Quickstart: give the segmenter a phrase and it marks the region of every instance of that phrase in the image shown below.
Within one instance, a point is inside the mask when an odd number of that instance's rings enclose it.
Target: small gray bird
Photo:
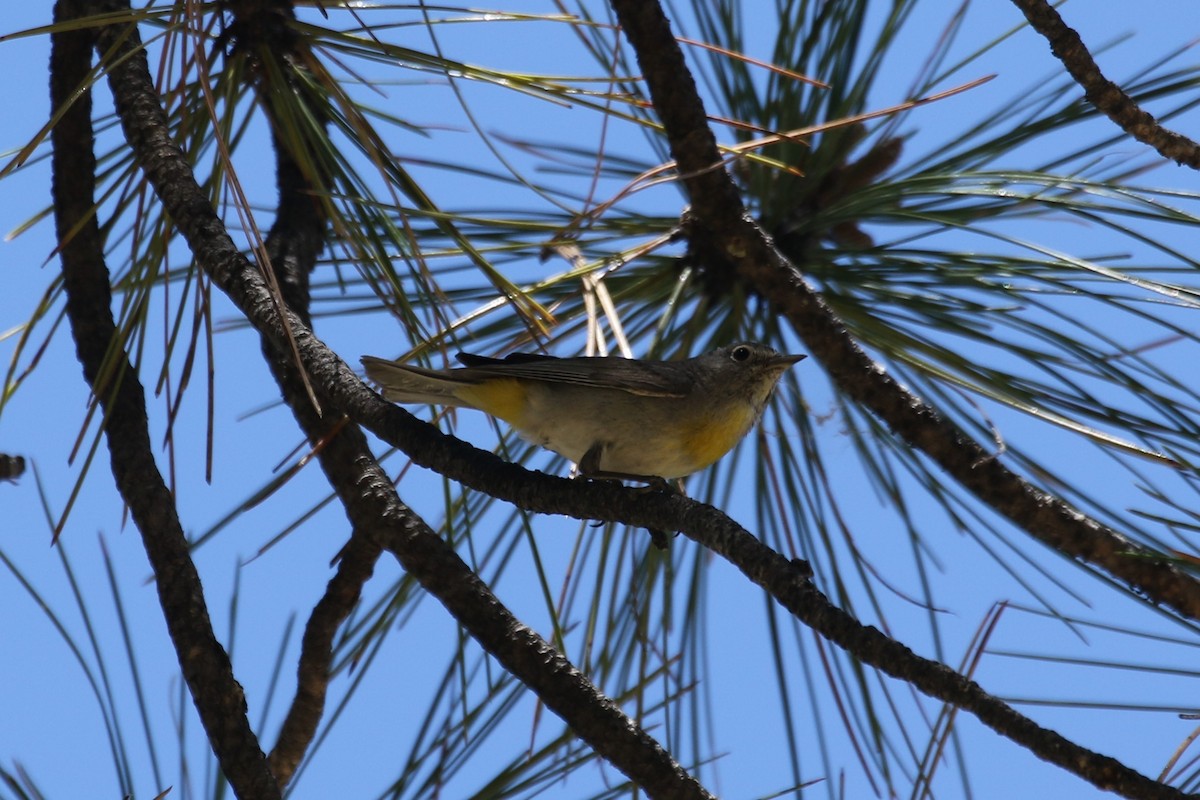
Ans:
[[[587,477],[645,480],[680,478],[711,465],[735,446],[757,422],[770,395],[783,373],[805,355],[785,355],[757,342],[734,343],[693,359],[670,361],[641,360],[616,357],[554,357],[520,352],[499,360],[460,352],[457,357],[465,367],[441,370],[412,366],[369,356],[361,358],[368,377],[382,387],[385,399],[401,403],[433,404],[478,409],[508,423],[525,438],[575,462]]]

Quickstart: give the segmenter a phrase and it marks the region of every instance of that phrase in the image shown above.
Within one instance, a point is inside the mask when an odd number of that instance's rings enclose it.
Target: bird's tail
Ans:
[[[393,361],[364,355],[361,359],[369,379],[379,385],[385,398],[397,403],[430,404],[456,406],[465,405],[458,397],[457,393],[468,382],[452,376],[448,371],[430,369],[397,363]]]

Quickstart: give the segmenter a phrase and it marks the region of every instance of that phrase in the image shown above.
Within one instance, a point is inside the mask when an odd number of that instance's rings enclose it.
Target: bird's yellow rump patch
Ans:
[[[477,383],[464,385],[455,392],[458,397],[472,406],[490,415],[505,421],[519,428],[527,411],[528,399],[527,391],[518,379],[490,379]]]

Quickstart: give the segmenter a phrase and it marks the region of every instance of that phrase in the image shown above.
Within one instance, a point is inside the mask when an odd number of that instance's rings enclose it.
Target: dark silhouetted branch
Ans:
[[[1088,750],[1033,722],[965,677],[938,662],[918,656],[902,644],[863,624],[832,604],[812,584],[807,563],[790,560],[769,547],[717,509],[680,495],[658,492],[648,493],[607,483],[563,479],[529,471],[441,433],[362,387],[344,364],[334,363],[330,372],[323,368],[313,375],[318,383],[335,386],[334,399],[354,418],[385,441],[405,449],[416,463],[431,467],[463,483],[536,512],[562,514],[680,532],[728,560],[799,619],[864,662],[889,675],[907,681],[930,696],[964,710],[1044,760],[1056,764],[1098,786],[1135,798],[1181,798],[1184,793],[1148,778],[1112,758]],[[302,335],[301,353],[307,363],[321,363],[319,342]]]
[[[95,32],[81,27],[52,33],[51,84],[52,108],[70,106],[52,130],[52,191],[70,325],[84,374],[104,412],[103,428],[116,484],[141,535],[154,575],[161,606],[182,672],[223,773],[239,798],[274,799],[281,796],[249,721],[243,690],[234,677],[228,655],[214,635],[197,572],[171,494],[155,464],[150,441],[143,387],[128,358],[112,315],[110,280],[95,212],[95,164],[90,90],[72,98],[88,78]],[[86,6],[64,0],[55,5],[55,21],[65,22],[87,16]]]
[[[447,543],[402,504],[388,478],[371,458],[359,462],[355,499],[345,505],[354,529],[386,547],[424,588],[437,597],[463,627],[510,672],[534,690],[547,707],[564,719],[579,737],[654,798],[707,798],[711,797],[660,745],[598,690],[556,650],[513,616]],[[100,45],[115,47],[122,57],[107,73],[125,137],[163,205],[187,241],[196,260],[278,352],[289,352],[293,344],[311,384],[329,396],[335,408],[351,397],[383,405],[340,360],[318,341],[295,313],[279,304],[268,289],[260,272],[238,251],[171,136],[135,30],[124,27],[100,29]],[[399,409],[388,407],[433,440],[445,461],[458,449],[447,446],[447,438]],[[127,4],[111,0],[109,7],[129,9]],[[482,463],[474,451],[470,451],[472,464]]]
[[[1200,620],[1200,582],[1151,550],[1092,519],[1059,498],[1042,491],[1012,471],[939,412],[906,389],[864,353],[820,295],[776,248],[749,216],[726,170],[709,168],[721,161],[713,134],[707,124],[702,101],[658,2],[613,1],[624,32],[633,46],[691,202],[691,211],[707,243],[735,266],[738,274],[785,316],[843,393],[881,418],[896,435],[934,460],[950,475],[989,506],[1050,547],[1108,572],[1134,589],[1188,617]]]
[[[1050,546],[1098,566],[1188,616],[1200,619],[1200,583],[1126,538],[1092,520],[1059,499],[1042,492],[1000,464],[958,428],[891,378],[860,349],[818,294],[751,220],[726,170],[711,168],[721,161],[700,97],[660,3],[646,0],[612,0],[622,30],[631,43],[691,201],[692,211],[708,242],[735,266],[738,273],[785,315],[843,392],[884,419],[896,434],[931,457],[981,499]],[[1179,797],[1179,791],[1149,779],[1108,757],[1097,755],[1032,722],[945,666],[913,655],[907,648],[837,610],[807,581],[796,581],[792,564],[763,546],[735,537],[744,553],[726,556],[804,621],[863,660],[953,705],[969,710],[988,725],[1046,759],[1101,787],[1133,797]]]
[[[312,385],[321,387],[332,405],[404,451],[419,465],[430,467],[458,481],[531,510],[681,531],[730,560],[799,618],[870,665],[912,683],[930,695],[963,708],[1048,761],[1064,766],[1096,784],[1135,797],[1180,797],[1180,793],[1040,727],[945,666],[923,658],[831,605],[810,583],[806,564],[786,560],[717,510],[681,496],[641,492],[610,484],[572,481],[531,472],[443,434],[368,390],[351,370],[304,326],[300,318],[275,302],[258,271],[237,251],[170,138],[143,59],[130,58],[110,75],[122,124],[141,164],[200,263],[264,337],[283,353],[291,339]],[[423,586],[437,597],[469,632],[510,671],[529,686],[589,744],[654,797],[708,796],[663,750],[544,641],[513,617],[449,546],[402,505],[379,467],[364,463],[356,501],[346,504],[354,528],[385,545]],[[742,240],[728,240],[724,228],[716,236],[745,274],[757,274],[740,260],[772,250],[743,215]],[[808,287],[777,254],[762,260],[762,268],[779,272],[778,285],[795,293]],[[865,358],[829,316],[833,340],[822,345],[833,360],[845,346],[855,359]],[[685,134],[682,148],[704,140],[705,127]],[[623,17],[655,4],[616,4]],[[885,382],[874,386],[911,400],[899,389]],[[805,307],[788,308],[786,292],[779,301],[792,316]],[[705,213],[725,210],[719,202]]]
[[[1068,72],[1084,90],[1087,100],[1133,138],[1153,148],[1162,156],[1179,164],[1200,170],[1200,146],[1189,138],[1165,128],[1149,113],[1144,110],[1117,85],[1105,77],[1075,30],[1067,26],[1054,7],[1045,0],[1013,0],[1033,28],[1047,40],[1054,55],[1061,60]]]
[[[297,667],[297,689],[269,758],[271,768],[280,785],[285,786],[291,781],[296,769],[312,742],[324,712],[331,667],[334,638],[340,626],[359,601],[364,584],[370,579],[382,549],[377,542],[356,530],[338,555],[337,571],[310,615],[301,644],[301,652]]]
[[[327,217],[320,195],[329,191],[319,176],[307,176],[300,162],[314,164],[320,160],[291,150],[292,146],[304,146],[304,131],[294,131],[292,138],[280,135],[288,115],[279,113],[276,103],[303,102],[308,95],[295,89],[302,82],[295,73],[311,58],[289,24],[295,15],[290,3],[279,0],[233,0],[227,6],[233,17],[227,32],[234,58],[245,59],[261,105],[271,122],[278,200],[275,219],[265,241],[266,267],[272,273],[281,301],[311,325],[309,277],[325,244]],[[383,549],[379,543],[356,528],[340,551],[336,571],[306,622],[297,669],[297,688],[268,761],[279,785],[286,787],[311,744],[324,713],[337,631],[358,603]],[[317,455],[318,462],[344,505],[358,501],[357,486],[364,476],[364,466],[375,465],[364,436],[338,415],[320,416],[313,407],[302,374],[294,362],[293,350],[280,351],[264,338],[263,352],[284,398]],[[324,125],[323,110],[310,104],[306,111],[309,117]]]

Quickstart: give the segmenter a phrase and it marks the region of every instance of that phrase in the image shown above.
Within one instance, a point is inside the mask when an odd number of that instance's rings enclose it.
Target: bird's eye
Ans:
[[[745,345],[739,345],[734,348],[731,353],[731,356],[734,361],[741,362],[745,362],[750,358],[752,353],[751,348]]]

